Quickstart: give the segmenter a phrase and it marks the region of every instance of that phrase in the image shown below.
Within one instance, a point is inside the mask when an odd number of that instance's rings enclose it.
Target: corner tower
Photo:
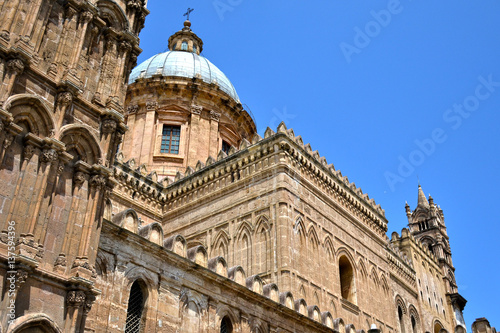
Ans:
[[[447,234],[443,211],[439,206],[435,204],[433,198],[429,195],[428,200],[419,184],[418,189],[418,194],[417,207],[412,211],[407,202],[405,206],[410,231],[417,241],[421,242],[430,252],[434,254],[438,261],[443,274],[445,282],[448,300],[453,306],[456,322],[464,327],[465,325],[462,313],[467,301],[458,293],[458,289],[454,274],[455,270],[452,260],[452,255],[449,241],[449,237]]]
[[[256,133],[256,125],[249,111],[244,110],[234,87],[224,73],[204,57],[200,55],[203,49],[203,41],[191,29],[191,22],[186,20],[183,28],[169,38],[169,51],[155,55],[138,66],[131,72],[126,100],[127,107],[126,122],[129,129],[125,136],[122,151],[126,159],[134,158],[138,164],[145,164],[149,170],[155,171],[160,179],[167,177],[173,179],[178,172],[184,172],[187,167],[195,168],[206,163],[210,157],[216,159],[220,151],[228,152],[231,146],[239,147],[243,140],[251,140]]]

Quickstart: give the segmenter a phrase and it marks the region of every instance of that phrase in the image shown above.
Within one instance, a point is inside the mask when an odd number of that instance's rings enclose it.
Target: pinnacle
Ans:
[[[430,208],[429,203],[420,185],[418,185],[418,202],[417,207],[425,208],[428,209]]]

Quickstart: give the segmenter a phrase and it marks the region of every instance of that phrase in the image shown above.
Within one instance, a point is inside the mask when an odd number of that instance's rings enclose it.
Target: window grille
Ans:
[[[221,333],[232,333],[232,326],[228,318],[226,317],[224,317],[221,323],[220,332]]]
[[[144,295],[139,284],[136,280],[132,286],[130,291],[130,295],[128,304],[127,313],[125,333],[137,333],[141,332],[142,316],[143,311],[144,307]]]
[[[164,153],[179,154],[180,134],[180,126],[174,126],[164,125],[163,128],[161,145],[160,152]]]

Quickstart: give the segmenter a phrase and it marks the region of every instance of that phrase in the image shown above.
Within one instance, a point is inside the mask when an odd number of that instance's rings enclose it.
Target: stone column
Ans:
[[[75,25],[75,19],[77,11],[72,6],[67,6],[65,13],[65,18],[62,31],[62,34],[60,38],[55,56],[54,61],[48,74],[54,78],[58,75],[58,68],[59,64],[64,62],[63,59],[65,50],[68,46],[69,43],[72,48],[71,42],[69,36],[71,29],[71,25]]]
[[[112,81],[114,73],[114,69],[116,65],[116,60],[117,54],[118,42],[115,35],[110,32],[107,37],[105,49],[106,51],[103,61],[100,74],[99,81],[96,92],[93,99],[97,104],[101,104],[106,100],[105,96],[111,96],[112,91],[110,86],[109,86]]]
[[[10,210],[6,221],[4,221],[4,231],[7,227],[7,224],[11,221],[14,213],[17,209],[19,205],[20,193],[21,189],[23,188],[22,185],[25,181],[25,177],[26,169],[28,164],[35,152],[35,147],[29,142],[27,142],[24,147],[22,156],[23,160],[17,181],[16,186],[12,200]],[[30,138],[28,135],[28,139]]]
[[[29,12],[26,16],[24,20],[25,24],[20,35],[22,37],[26,38],[28,41],[31,36],[32,32],[32,31],[37,19],[37,15],[40,9],[43,0],[36,0],[30,6]],[[34,47],[33,42],[31,46],[32,47]]]
[[[21,0],[9,0],[4,2],[4,10],[2,13],[3,20],[0,24],[0,37],[8,41],[10,40],[10,30],[18,9]]]
[[[207,155],[211,156],[216,157],[219,151],[219,144],[218,140],[219,136],[219,123],[221,115],[221,114],[214,111],[210,111],[210,127],[209,148],[209,154]]]
[[[187,166],[197,162],[197,155],[198,149],[197,145],[201,132],[200,126],[201,118],[202,106],[192,104],[191,109],[191,113],[190,130],[188,151],[186,153],[186,157],[185,166]]]
[[[158,107],[158,103],[155,101],[148,101],[146,105],[146,115],[144,123],[144,131],[142,137],[142,145],[141,149],[134,152],[140,152],[138,163],[148,165],[152,160],[152,155],[155,153],[150,151],[153,147],[153,143],[155,140],[156,135],[155,128],[155,120]]]
[[[60,253],[54,265],[55,270],[64,273],[67,268],[67,259],[77,255],[77,251],[71,251],[76,245],[76,236],[79,232],[74,232],[75,225],[79,225],[83,224],[78,218],[80,215],[81,206],[85,205],[83,196],[85,194],[82,189],[84,183],[88,180],[89,176],[87,172],[91,167],[84,162],[80,161],[75,164],[75,173],[73,177],[73,187],[72,200],[65,235],[61,248]]]
[[[77,34],[76,39],[72,55],[70,59],[69,68],[76,72],[76,68],[78,64],[86,34],[87,34],[87,30],[89,22],[93,19],[93,14],[89,11],[85,11],[80,14],[81,27],[77,29]]]
[[[34,235],[36,227],[36,223],[38,219],[38,215],[43,198],[47,187],[49,174],[51,170],[53,165],[58,161],[58,154],[57,150],[49,146],[43,147],[42,153],[39,158],[41,165],[39,173],[34,185],[31,199],[28,208],[28,213],[29,214],[25,215],[30,217],[26,231],[27,234]]]
[[[79,328],[81,325],[81,321],[83,314],[83,309],[85,304],[86,298],[85,292],[82,290],[73,290],[68,292],[66,298],[66,306],[67,310],[66,315],[64,327],[64,332],[79,332]]]
[[[132,45],[126,41],[121,41],[119,45],[118,52],[118,62],[114,65],[116,66],[115,71],[113,77],[115,78],[114,82],[115,86],[112,89],[111,95],[116,97],[121,98],[122,94],[122,89],[125,83],[123,78],[124,74],[125,65],[128,55],[132,49]]]
[[[24,63],[21,59],[12,59],[7,62],[7,75],[0,87],[0,106],[10,95],[16,79],[18,75],[22,73],[25,67]]]

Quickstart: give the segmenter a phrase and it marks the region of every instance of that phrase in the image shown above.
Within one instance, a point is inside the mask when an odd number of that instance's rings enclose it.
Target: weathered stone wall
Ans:
[[[66,332],[83,330],[85,312],[89,310],[93,299],[98,292],[93,286],[95,275],[94,263],[96,257],[104,198],[112,187],[111,170],[118,145],[124,132],[123,103],[128,75],[140,52],[138,35],[148,12],[141,1],[32,0],[0,1],[0,158],[0,264],[2,268],[0,279],[15,278],[12,288],[1,288],[0,321],[3,328],[15,332],[27,329],[60,329]],[[15,303],[15,320],[8,325],[7,304]],[[18,273],[5,272],[6,267]]]

